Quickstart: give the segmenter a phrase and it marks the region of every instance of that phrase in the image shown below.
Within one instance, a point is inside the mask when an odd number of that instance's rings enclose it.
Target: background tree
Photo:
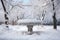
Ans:
[[[56,21],[57,23],[56,18],[56,13],[55,9],[54,0],[51,0],[53,8],[53,13],[54,11],[53,17],[53,21],[54,27],[52,28],[57,29],[57,26]]]
[[[5,14],[4,13],[5,21],[6,26],[8,29],[8,22],[9,18],[7,17],[8,13],[6,10],[6,8],[4,4],[4,0],[1,0],[1,1]]]

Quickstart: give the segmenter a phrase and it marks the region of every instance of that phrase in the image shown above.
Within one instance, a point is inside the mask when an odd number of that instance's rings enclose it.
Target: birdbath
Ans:
[[[41,23],[41,21],[36,19],[20,19],[20,21],[19,19],[17,23],[20,25],[24,25],[27,26],[28,30],[28,32],[31,32],[29,33],[33,32],[33,26],[36,25],[40,25]]]

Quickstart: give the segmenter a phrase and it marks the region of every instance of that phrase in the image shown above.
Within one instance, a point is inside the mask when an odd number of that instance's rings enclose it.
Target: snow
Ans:
[[[27,27],[26,26],[14,25],[16,26],[9,25],[9,29],[7,29],[6,30],[5,25],[0,25],[0,40],[60,40],[60,26],[58,26],[57,30],[53,29],[53,26],[43,25],[43,26],[42,28],[40,24],[40,26],[35,26],[33,27],[33,31],[32,35],[29,35],[27,31]],[[20,26],[20,30],[18,32],[17,28],[19,28]],[[15,29],[15,30],[12,29],[16,28]],[[22,29],[22,30],[21,31],[21,29]]]
[[[32,25],[36,23],[37,24],[41,23],[41,20],[33,19],[21,19],[16,22],[19,24],[23,24],[21,25],[26,24],[26,25],[29,24],[29,25],[32,24]]]

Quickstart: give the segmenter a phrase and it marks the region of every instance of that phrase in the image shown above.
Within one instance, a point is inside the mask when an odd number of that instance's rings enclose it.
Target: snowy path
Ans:
[[[18,29],[16,32],[15,28],[14,29],[13,31],[12,28],[10,28],[10,30],[9,30],[5,28],[3,27],[5,26],[0,26],[0,40],[60,40],[60,27],[59,25],[57,30],[55,30],[51,27],[53,26],[43,26],[45,27],[36,26],[33,28],[33,32],[35,32],[31,35],[28,35],[27,32],[27,28],[25,27],[20,26],[22,27],[18,26],[17,27],[19,27],[22,28],[19,32]],[[11,26],[11,27],[15,27],[15,26]],[[23,30],[23,31],[22,32],[22,30]],[[26,32],[23,32],[24,31]],[[39,33],[39,34],[38,35],[38,33]]]

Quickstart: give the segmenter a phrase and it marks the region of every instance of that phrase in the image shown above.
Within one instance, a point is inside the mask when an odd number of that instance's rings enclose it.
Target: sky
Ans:
[[[23,0],[23,4],[24,2],[25,4],[30,2],[30,0]]]

